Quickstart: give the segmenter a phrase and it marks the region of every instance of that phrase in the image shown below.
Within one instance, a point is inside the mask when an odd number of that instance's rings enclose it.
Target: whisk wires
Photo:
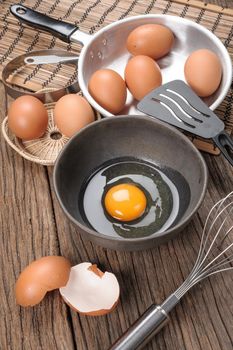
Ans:
[[[233,211],[233,191],[224,198],[220,200],[213,206],[208,215],[202,233],[200,246],[197,259],[191,272],[187,278],[183,283],[176,291],[174,295],[179,299],[191,288],[197,283],[201,281],[205,278],[220,272],[232,270],[233,256],[233,239],[229,239],[230,243],[223,248],[223,244],[233,230],[233,224],[227,227],[227,222]],[[211,255],[211,261],[208,260]],[[212,222],[213,215],[214,217]]]

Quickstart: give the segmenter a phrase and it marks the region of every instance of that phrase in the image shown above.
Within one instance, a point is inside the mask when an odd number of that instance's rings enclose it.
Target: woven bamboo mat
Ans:
[[[233,59],[233,10],[229,9],[224,9],[218,6],[212,5],[207,5],[201,2],[193,0],[178,0],[174,1],[156,0],[147,1],[143,0],[79,0],[75,1],[63,0],[49,0],[45,1],[39,0],[22,0],[18,2],[55,18],[61,19],[76,24],[82,30],[90,34],[94,33],[104,26],[114,21],[130,16],[142,14],[157,13],[169,14],[187,18],[203,25],[217,35],[223,41]],[[17,1],[3,0],[0,3],[0,74],[4,66],[12,59],[20,54],[27,53],[33,50],[52,49],[61,49],[79,53],[82,46],[75,43],[69,44],[64,43],[52,36],[21,25],[10,13],[9,6]],[[29,90],[36,91],[45,87],[63,87],[64,83],[68,84],[76,78],[76,72],[65,65],[49,66],[43,66],[23,69],[17,76],[17,80],[14,84],[26,86]],[[216,111],[218,116],[224,120],[227,130],[233,135],[233,86],[223,102]],[[193,142],[201,149],[211,153],[218,153],[211,142],[197,138],[193,138]]]

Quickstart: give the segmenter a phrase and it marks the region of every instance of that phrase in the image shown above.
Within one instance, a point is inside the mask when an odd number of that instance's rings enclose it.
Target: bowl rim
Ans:
[[[149,116],[134,114],[136,115],[119,115],[112,118],[105,118],[96,121],[90,124],[83,128],[70,139],[59,154],[56,160],[53,172],[53,183],[55,191],[56,196],[61,207],[66,215],[77,227],[98,239],[100,238],[107,241],[118,242],[124,242],[125,245],[130,244],[135,243],[152,241],[163,237],[164,238],[168,236],[174,232],[174,233],[182,229],[189,222],[200,206],[204,198],[206,192],[208,181],[208,169],[205,161],[203,157],[199,151],[189,139],[182,133],[174,127],[166,123]],[[181,217],[181,221],[171,228],[165,231],[160,232],[156,235],[153,234],[149,236],[137,238],[125,238],[110,236],[98,232],[82,224],[71,215],[66,208],[61,199],[58,188],[57,179],[57,175],[59,164],[70,145],[78,138],[90,128],[95,128],[96,124],[114,123],[114,120],[118,120],[124,118],[124,120],[130,119],[136,117],[142,121],[145,120],[150,120],[156,124],[158,124],[165,128],[166,128],[173,132],[187,144],[193,150],[200,162],[201,166],[203,170],[204,177],[203,186],[199,199],[193,209],[184,221]],[[82,231],[78,233],[82,235]]]

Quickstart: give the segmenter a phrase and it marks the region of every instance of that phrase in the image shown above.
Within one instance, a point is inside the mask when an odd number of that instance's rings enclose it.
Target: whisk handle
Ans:
[[[132,350],[137,349],[137,350],[141,349],[151,340],[153,336],[157,334],[160,330],[167,322],[169,318],[167,314],[161,306],[152,305],[123,335],[123,336],[116,341],[109,350]]]

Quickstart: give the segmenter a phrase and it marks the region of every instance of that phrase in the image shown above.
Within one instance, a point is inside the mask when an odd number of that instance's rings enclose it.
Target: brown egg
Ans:
[[[16,99],[10,106],[8,113],[8,121],[9,129],[18,137],[24,140],[29,140],[38,138],[42,136],[45,132],[47,127],[48,121],[48,116],[47,111],[43,104],[40,100],[35,97],[27,95],[25,95]]]
[[[219,86],[221,81],[222,73],[222,68],[220,60],[217,55],[213,52],[204,48],[199,50],[195,51],[190,55],[186,61],[184,68],[185,79],[192,89],[201,97],[205,97],[209,96],[215,92]]]
[[[126,100],[127,92],[125,83],[121,76],[116,72],[110,69],[100,69],[93,74],[90,79],[88,86],[89,92],[99,105],[110,112],[116,114],[120,112],[123,108],[125,104]]]
[[[174,41],[174,36],[172,32],[168,27],[158,24],[146,24],[138,27],[132,31],[129,35],[127,39],[127,48],[129,52],[133,55],[145,55],[150,57],[154,59],[158,59],[162,57],[168,53],[171,49]]]
[[[125,80],[128,88],[135,99],[140,100],[147,94],[154,89],[160,86],[162,82],[162,77],[160,69],[156,62],[151,58],[147,56],[139,55],[130,59],[126,66],[125,71]]]
[[[20,275],[16,283],[15,288],[15,292],[17,304],[24,306],[33,306],[39,303],[44,297],[47,292],[65,286],[69,278],[70,271],[71,267],[70,262],[66,258],[59,256],[47,256],[33,262],[24,269]]]
[[[58,100],[55,106],[54,111],[54,121],[61,133],[68,137],[72,136],[84,127],[95,120],[95,116],[94,112],[92,108],[85,98],[76,94],[67,94]]]
[[[88,262],[84,262],[74,266],[71,269],[69,279],[65,287],[60,288],[60,292],[64,300],[71,308],[80,313],[91,316],[100,316],[111,312],[116,306],[119,300],[120,290],[119,284],[116,277],[113,273],[106,272],[104,273],[95,265]]]

